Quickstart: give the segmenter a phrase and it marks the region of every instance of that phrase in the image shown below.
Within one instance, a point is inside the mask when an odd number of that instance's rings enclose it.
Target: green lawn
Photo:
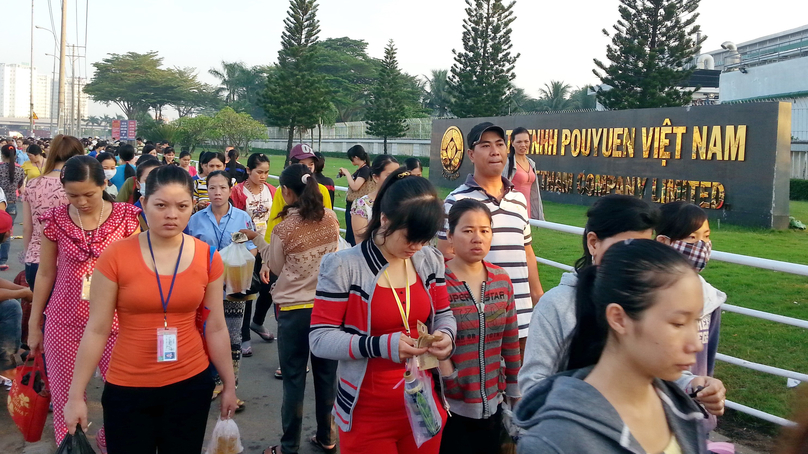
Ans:
[[[715,261],[711,261],[702,275],[712,284],[728,294],[728,303],[800,319],[808,320],[808,278]],[[731,313],[724,312],[722,322],[720,352],[728,355],[808,374],[807,351],[808,331]],[[808,231],[777,231],[747,228],[724,224],[712,226],[712,241],[717,250],[804,264],[808,264]],[[788,417],[791,412],[790,404],[795,391],[786,388],[786,379],[719,362],[715,373],[727,386],[729,399],[783,417]],[[539,256],[571,265],[582,253],[581,239],[577,236],[546,230],[534,229],[534,249]],[[585,222],[586,207],[545,202],[545,213],[549,221],[582,227]],[[347,159],[326,158],[325,174],[335,179],[337,185],[345,185],[345,178],[335,178],[339,167],[353,168]],[[562,272],[556,268],[540,265],[540,276],[545,289],[557,286]],[[791,215],[808,223],[808,202],[791,201]],[[271,164],[270,173],[276,175],[283,169],[283,156],[270,155]],[[338,191],[336,206],[344,208],[344,192]],[[439,194],[443,197],[450,191],[439,187]],[[424,169],[427,177],[429,169]]]

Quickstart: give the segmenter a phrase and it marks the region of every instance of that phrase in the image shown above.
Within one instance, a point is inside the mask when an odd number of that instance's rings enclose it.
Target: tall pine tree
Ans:
[[[405,122],[407,111],[405,103],[405,86],[403,76],[398,66],[396,55],[397,51],[391,39],[385,49],[385,55],[380,67],[377,80],[371,91],[370,102],[367,110],[366,117],[368,126],[367,133],[373,136],[384,138],[384,154],[387,154],[387,138],[403,137],[408,128]]]
[[[501,0],[466,0],[466,18],[463,22],[463,52],[453,51],[455,62],[452,67],[449,82],[453,99],[450,108],[453,114],[460,118],[492,116],[507,114],[514,76],[514,65],[520,54],[511,55],[511,25],[515,18],[512,10],[516,0],[511,1],[507,5]]]
[[[696,12],[700,0],[620,0],[619,12],[621,17],[614,26],[613,35],[604,29],[603,33],[612,39],[607,48],[608,65],[595,58],[594,62],[597,67],[593,72],[605,84],[612,87],[608,90],[598,90],[597,99],[608,109],[626,109],[682,106],[691,103],[693,91],[682,89],[682,85],[687,82],[694,70],[692,65],[693,57],[698,54],[702,40],[698,42],[693,38],[700,29],[695,23],[700,14]]]
[[[266,113],[268,123],[288,128],[287,157],[287,164],[296,129],[306,130],[313,129],[330,108],[328,97],[330,93],[324,76],[318,72],[316,58],[318,35],[320,31],[319,22],[316,17],[318,7],[315,0],[290,0],[290,8],[284,21],[285,29],[282,35],[282,46],[278,53],[278,62],[274,70],[269,73],[266,89],[258,101]]]

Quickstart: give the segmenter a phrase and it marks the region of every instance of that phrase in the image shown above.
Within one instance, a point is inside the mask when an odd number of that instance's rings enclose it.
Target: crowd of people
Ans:
[[[19,202],[23,212],[24,286],[0,279],[0,374],[12,378],[20,356],[44,355],[50,381],[56,442],[89,423],[85,391],[97,368],[103,380],[103,422],[95,437],[100,451],[114,453],[200,453],[212,402],[218,399],[222,419],[244,411],[249,403],[236,397],[242,359],[253,355],[252,334],[272,343],[276,337],[264,324],[274,302],[279,363],[274,375],[283,382],[280,440],[263,453],[296,454],[304,434],[303,402],[308,372],[314,382],[316,431],[305,440],[324,452],[363,453],[495,453],[515,447],[519,453],[707,453],[707,435],[724,411],[725,387],[713,374],[725,294],[698,275],[709,262],[712,244],[706,212],[682,201],[656,206],[633,196],[607,195],[588,209],[580,261],[545,293],[533,250],[530,220],[545,218],[527,129],[519,128],[510,133],[492,123],[481,123],[468,132],[466,153],[475,170],[443,200],[415,158],[400,163],[389,154],[371,158],[359,144],[346,152],[356,170],[339,169],[347,184],[343,241],[335,206],[334,181],[323,173],[326,158],[306,144],[294,145],[277,187],[267,182],[271,163],[265,154],[251,153],[243,166],[237,148],[202,153],[195,167],[188,152],[176,153],[169,143],[110,144],[60,135],[49,141],[3,143],[0,181],[5,209],[0,212],[0,269],[8,269],[8,244]],[[227,292],[228,247],[241,247],[255,260],[249,289]],[[31,301],[26,322],[20,300]]]

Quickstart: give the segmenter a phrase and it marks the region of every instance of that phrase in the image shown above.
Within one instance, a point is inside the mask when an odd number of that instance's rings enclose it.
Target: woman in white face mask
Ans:
[[[116,197],[118,193],[118,189],[115,185],[110,183],[110,180],[115,176],[117,169],[116,170],[117,163],[114,156],[110,153],[106,152],[101,152],[96,157],[101,164],[104,170],[106,185],[105,191],[112,196]]]
[[[709,222],[706,212],[698,206],[682,201],[666,203],[660,207],[661,218],[656,230],[657,240],[672,247],[686,257],[697,272],[701,273],[706,266],[710,258],[712,247]],[[703,277],[699,276],[703,290],[704,305],[699,324],[699,337],[704,349],[696,354],[696,363],[689,369],[695,376],[713,376],[716,355],[719,338],[721,315],[720,306],[727,300],[727,295],[709,284]],[[712,416],[707,424],[707,430],[712,430],[715,426],[715,420]]]

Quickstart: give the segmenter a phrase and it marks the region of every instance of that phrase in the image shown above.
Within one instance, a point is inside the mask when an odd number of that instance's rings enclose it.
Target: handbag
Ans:
[[[27,363],[19,366],[8,397],[7,407],[12,419],[22,433],[26,442],[35,442],[40,441],[49,411],[49,406],[51,398],[42,354],[35,354],[32,366]]]

